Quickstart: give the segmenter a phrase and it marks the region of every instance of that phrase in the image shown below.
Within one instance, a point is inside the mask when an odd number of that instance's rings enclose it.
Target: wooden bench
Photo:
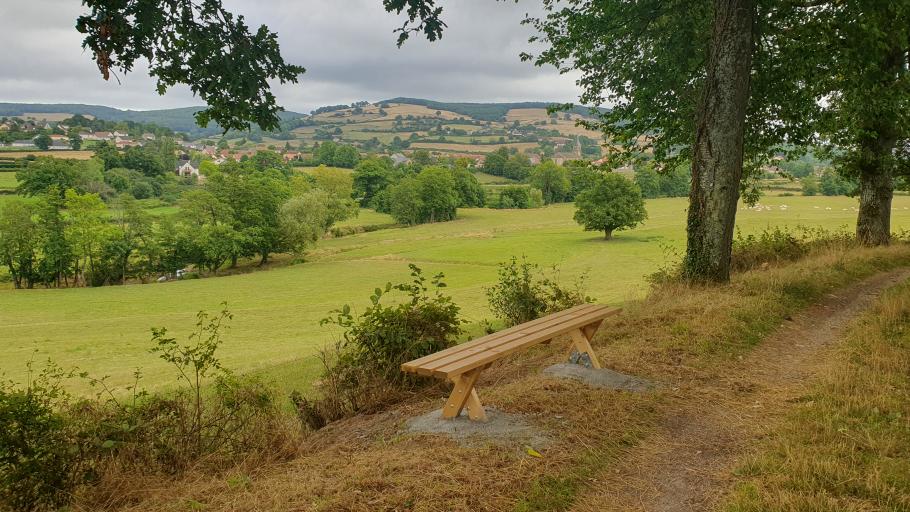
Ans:
[[[605,318],[619,313],[620,309],[594,304],[584,304],[494,333],[423,357],[403,364],[400,369],[405,372],[451,380],[454,384],[454,388],[443,409],[442,416],[447,419],[457,418],[466,406],[469,418],[475,421],[487,421],[485,412],[474,387],[481,372],[497,360],[540,343],[547,342],[560,335],[567,334],[571,336],[570,354],[573,349],[581,353],[587,353],[594,368],[601,368],[600,364],[589,342]]]

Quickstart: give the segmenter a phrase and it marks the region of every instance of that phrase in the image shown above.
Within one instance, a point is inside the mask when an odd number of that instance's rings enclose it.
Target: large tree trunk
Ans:
[[[891,206],[893,195],[893,152],[897,144],[899,129],[891,115],[876,115],[875,109],[870,109],[859,143],[859,157],[856,163],[859,174],[859,209],[856,231],[857,239],[861,244],[869,246],[887,245],[890,241],[890,228]],[[892,47],[882,62],[879,74],[885,87],[892,86],[899,76],[906,72],[905,61],[906,49],[902,46]]]
[[[892,169],[889,161],[895,142],[894,138],[880,136],[864,148],[859,170],[859,211],[857,219],[856,235],[859,242],[864,245],[870,246],[887,245],[890,241],[890,222],[893,191]]]
[[[692,178],[687,229],[687,249],[684,265],[684,273],[687,278],[698,281],[724,281],[729,280],[732,240],[743,166],[743,147],[746,112],[749,100],[755,5],[753,0],[715,0],[712,39],[708,57],[706,78],[701,101],[697,113],[695,139],[693,147]]]

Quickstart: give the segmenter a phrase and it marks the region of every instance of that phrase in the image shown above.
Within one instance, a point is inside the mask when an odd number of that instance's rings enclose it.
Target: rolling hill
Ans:
[[[79,104],[0,103],[0,116],[15,116],[41,114],[80,114],[111,121],[129,121],[154,124],[177,131],[189,133],[197,136],[218,134],[223,130],[214,122],[203,128],[199,127],[195,121],[194,114],[205,107],[197,106],[171,109],[149,110],[123,110],[106,106]],[[299,118],[305,114],[285,110],[279,116],[284,120]]]

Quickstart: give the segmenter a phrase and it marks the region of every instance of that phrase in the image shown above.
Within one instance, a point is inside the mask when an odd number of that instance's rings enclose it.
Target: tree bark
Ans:
[[[697,111],[695,139],[693,144],[692,179],[687,229],[687,250],[684,262],[684,273],[687,278],[698,281],[729,281],[733,232],[743,170],[743,146],[746,114],[750,95],[750,77],[753,46],[754,0],[715,0],[712,36],[702,97]]]
[[[613,230],[611,229],[605,229],[605,240],[611,240],[613,235]]]
[[[859,163],[859,210],[856,231],[857,240],[862,244],[868,246],[889,245],[891,231],[890,224],[893,190],[892,167],[890,160],[896,142],[895,138],[881,133],[888,130],[878,130],[879,136],[863,145],[861,159]]]
[[[891,115],[877,115],[873,109],[865,120],[863,134],[859,142],[859,157],[856,163],[859,174],[859,211],[857,219],[856,235],[859,243],[868,246],[886,245],[890,243],[890,224],[893,187],[894,150],[897,144],[899,128]],[[906,71],[905,62],[906,49],[902,46],[891,47],[886,58],[882,61],[879,75],[886,86],[895,86],[894,82]]]

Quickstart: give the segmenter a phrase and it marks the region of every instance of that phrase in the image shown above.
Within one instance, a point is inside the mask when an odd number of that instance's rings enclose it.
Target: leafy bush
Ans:
[[[288,454],[293,431],[271,388],[253,379],[236,377],[223,367],[216,356],[224,324],[232,316],[226,310],[214,316],[199,312],[196,328],[186,344],[168,336],[166,329],[153,329],[154,353],[173,366],[182,385],[165,395],[151,395],[140,388],[141,372],[136,371],[134,383],[126,388],[126,394],[107,385],[106,378],[94,379],[80,373],[98,391],[93,399],[75,400],[64,391],[62,382],[76,375],[75,371],[65,372],[51,363],[22,390],[11,383],[0,385],[0,509],[27,510],[55,509],[67,504],[82,485],[99,481],[107,474],[118,471],[136,475],[158,473],[173,474],[201,464],[220,469],[233,462],[251,460],[251,455],[273,458]]]
[[[540,190],[530,187],[518,185],[503,187],[500,193],[498,208],[503,209],[519,209],[538,208],[544,205],[544,199],[543,194]]]
[[[26,387],[20,389],[11,382],[0,383],[0,508],[27,511],[60,508],[68,503],[71,491],[79,484],[90,479],[91,474],[82,456],[82,446],[75,442],[74,430],[61,410],[69,404],[70,398],[59,384],[64,374],[57,366],[49,365],[40,372],[34,372],[31,361],[28,365],[29,380]]]
[[[843,231],[830,231],[823,228],[815,228],[799,226],[794,230],[778,227],[764,230],[757,234],[743,235],[738,230],[734,239],[731,266],[734,271],[743,271],[758,267],[764,264],[769,264],[800,259],[815,251],[834,248],[843,248],[850,247],[856,244],[854,235]]]
[[[349,305],[334,311],[321,323],[336,325],[343,329],[343,335],[335,350],[324,354],[325,371],[317,387],[322,397],[316,400],[308,400],[298,395],[294,397],[304,422],[315,429],[326,423],[354,413],[375,409],[399,391],[415,386],[419,382],[401,372],[400,367],[402,363],[454,346],[456,336],[461,332],[460,308],[440,290],[445,287],[443,274],[437,274],[428,282],[421,269],[411,263],[412,282],[395,285],[387,283],[384,289],[378,287],[370,298],[371,304],[362,314],[355,318]],[[393,290],[404,292],[409,299],[396,305],[384,305],[381,300]]]
[[[520,262],[514,257],[507,263],[500,264],[498,284],[486,290],[491,310],[498,317],[514,325],[522,323],[581,304],[594,301],[584,293],[585,274],[579,277],[571,288],[561,286],[557,279],[546,276],[539,270],[537,265],[529,263],[524,257]]]

